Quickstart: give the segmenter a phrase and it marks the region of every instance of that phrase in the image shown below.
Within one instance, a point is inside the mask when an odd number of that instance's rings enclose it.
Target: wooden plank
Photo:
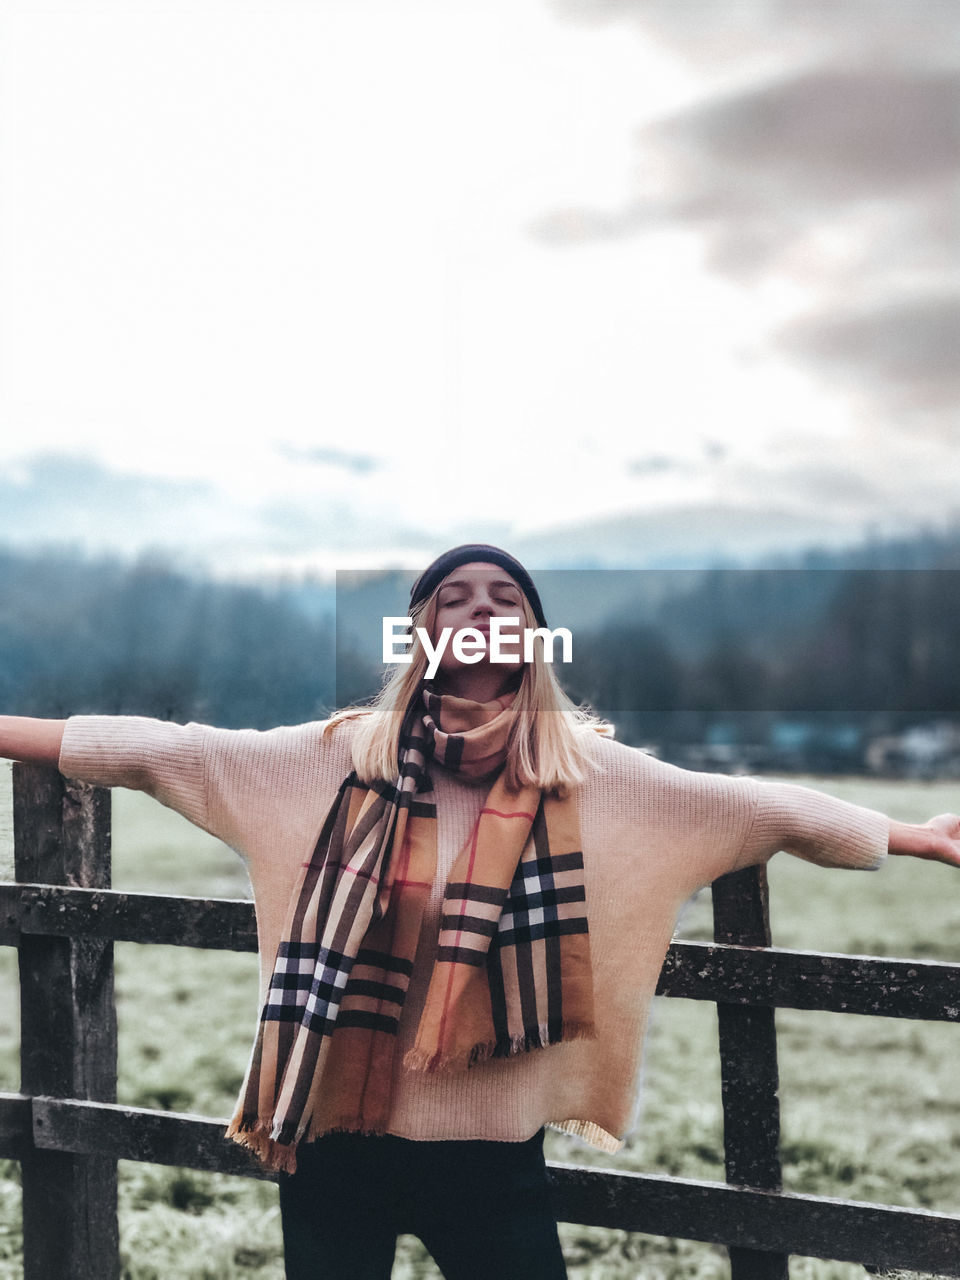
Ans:
[[[725,1172],[728,1183],[764,1190],[779,1190],[782,1184],[779,1145],[780,1132],[779,1089],[775,1012],[773,1008],[753,1008],[721,1001],[717,1003],[724,1133]],[[712,887],[715,938],[719,943],[766,947],[771,943],[766,868],[753,868],[721,878]],[[789,1257],[784,1253],[756,1252],[729,1242],[732,1280],[788,1280]]]
[[[779,1084],[776,1037],[772,1011],[748,1009],[720,1004],[717,1009],[721,1059],[721,1083],[724,1123],[725,1172],[729,1184],[776,1191],[782,1185],[779,1152]]]
[[[714,1183],[551,1165],[559,1216],[566,1221],[723,1244],[758,1252],[860,1262],[876,1267],[922,1270],[953,1277],[960,1275],[960,1218],[917,1210],[905,1210],[823,1197],[741,1189]]]
[[[33,936],[23,933],[19,945],[21,1004],[21,1088],[23,1093],[112,1101],[116,1096],[116,1026],[113,983],[113,944],[101,939]],[[84,1156],[30,1149],[23,1156],[24,1280],[115,1280],[119,1275],[116,1161],[99,1154]],[[107,792],[66,780],[52,768],[17,763],[13,775],[15,873],[21,880],[108,886],[110,878],[110,798]]]
[[[132,894],[76,888],[64,888],[41,884],[0,885],[0,917],[8,929],[36,935],[94,938],[252,952],[258,950],[254,904],[248,900],[188,898],[157,894]]]
[[[660,995],[758,1007],[785,1007],[937,1021],[960,1022],[960,964],[709,943],[675,942],[668,951],[656,991]],[[246,899],[203,899],[0,882],[0,941],[16,942],[22,932],[52,936],[73,936],[254,952],[257,946],[254,905]]]
[[[652,1175],[583,1168],[551,1162],[548,1167],[562,1221],[738,1246],[755,1250],[867,1263],[873,1266],[923,1269],[947,1276],[960,1276],[960,1217],[815,1196],[745,1190],[720,1184]],[[68,1100],[41,1098],[34,1099],[35,1139],[38,1146],[81,1153],[107,1150],[117,1157],[275,1180],[249,1154],[222,1137],[226,1120]]]
[[[0,1158],[20,1160],[32,1145],[32,1130],[31,1099],[25,1095],[6,1092],[0,1092]]]
[[[265,1170],[251,1153],[225,1137],[227,1121],[183,1113],[38,1097],[33,1100],[33,1139],[38,1148],[79,1153],[107,1152],[113,1159],[125,1159],[227,1173],[276,1181],[277,1175]]]
[[[779,949],[759,949],[700,943],[677,943],[670,947],[659,982],[657,994],[754,1006],[795,1008],[936,1021],[960,1022],[960,964]]]

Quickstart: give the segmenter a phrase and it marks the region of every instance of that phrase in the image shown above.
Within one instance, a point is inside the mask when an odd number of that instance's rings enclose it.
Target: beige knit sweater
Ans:
[[[826,866],[875,869],[886,854],[889,824],[884,815],[800,786],[686,771],[592,733],[587,741],[597,770],[578,790],[598,1036],[483,1064],[459,1074],[429,1075],[398,1070],[390,1133],[414,1139],[526,1140],[546,1123],[574,1133],[604,1150],[617,1150],[631,1123],[647,1012],[680,909],[695,891],[728,871],[762,862],[781,848]],[[261,960],[261,999],[267,989],[290,895],[340,783],[351,768],[351,721],[322,736],[322,722],[261,732],[175,724],[137,717],[73,717],[66,726],[59,768],[70,778],[145,791],[233,847],[247,862],[256,904]],[[473,826],[489,787],[464,784],[437,767],[433,770],[438,812],[438,869],[401,1022],[399,1064],[412,1044],[433,964],[443,888],[452,864]]]

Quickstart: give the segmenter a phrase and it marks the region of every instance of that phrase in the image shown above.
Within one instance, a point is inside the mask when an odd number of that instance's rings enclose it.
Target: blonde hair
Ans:
[[[543,652],[543,639],[536,638],[533,648],[533,661],[525,665],[514,705],[516,716],[508,738],[504,780],[512,790],[528,784],[563,796],[567,788],[585,781],[587,770],[596,767],[587,746],[591,734],[612,735],[613,727],[586,707],[577,706],[563,690]],[[411,699],[416,695],[427,670],[428,658],[415,629],[422,626],[433,636],[440,583],[431,595],[411,610],[414,635],[410,664],[398,664],[386,676],[381,689],[369,706],[351,706],[333,714],[324,732],[347,720],[360,719],[352,746],[354,767],[362,781],[369,784],[379,780],[394,782],[397,776],[400,729]],[[538,624],[528,600],[522,595],[523,626],[536,629]]]

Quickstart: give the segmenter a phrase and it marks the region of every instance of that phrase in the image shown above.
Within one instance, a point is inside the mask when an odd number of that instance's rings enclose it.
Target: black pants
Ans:
[[[448,1280],[563,1280],[566,1274],[546,1177],[542,1132],[522,1143],[483,1141],[414,1141],[391,1136],[373,1137],[350,1133],[328,1135],[298,1147],[298,1172],[280,1178],[280,1201],[287,1280],[389,1280],[399,1233],[419,1236]]]

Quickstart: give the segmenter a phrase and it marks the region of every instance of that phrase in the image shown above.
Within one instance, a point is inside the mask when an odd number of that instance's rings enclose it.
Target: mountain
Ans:
[[[821,543],[836,547],[849,537],[849,524],[821,519],[815,512],[806,517],[774,507],[748,510],[720,504],[671,507],[656,511],[622,514],[571,525],[563,523],[542,532],[512,540],[514,553],[527,564],[548,567],[701,569],[709,566],[753,563]]]

